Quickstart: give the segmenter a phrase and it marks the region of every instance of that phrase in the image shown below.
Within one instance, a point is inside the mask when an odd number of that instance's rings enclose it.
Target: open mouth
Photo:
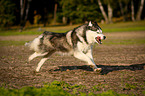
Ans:
[[[97,43],[100,44],[102,44],[101,39],[102,38],[98,36],[95,38]]]

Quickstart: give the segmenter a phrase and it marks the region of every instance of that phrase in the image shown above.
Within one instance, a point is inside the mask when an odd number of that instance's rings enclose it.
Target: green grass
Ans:
[[[31,27],[25,28],[25,29],[22,33],[21,31],[20,33],[18,28],[15,29],[2,31],[1,29],[0,34],[0,36],[16,35],[34,35],[41,34],[45,30],[54,32],[63,33],[73,29],[74,28],[80,25],[81,25],[80,23],[79,25],[67,26],[58,26],[44,27],[40,28],[43,30],[39,31],[38,32],[39,28],[40,27]],[[133,22],[124,22],[109,24],[99,24],[103,31],[104,32],[108,33],[109,32],[123,32],[138,31],[145,31],[145,20],[141,21]]]
[[[41,88],[31,87],[24,87],[20,89],[11,89],[7,88],[7,89],[3,87],[0,87],[0,96],[79,96],[77,95],[84,96],[128,96],[130,95],[123,94],[119,94],[112,90],[110,90],[97,94],[96,94],[92,92],[87,93],[80,91],[80,89],[83,90],[86,88],[81,85],[71,85],[62,81],[61,82],[55,81],[53,82],[50,84],[46,84],[42,87]],[[97,89],[96,91],[98,91]]]
[[[105,32],[125,32],[138,31],[145,31],[145,27],[136,27],[132,28],[134,27],[130,27],[128,28],[107,28],[109,29],[105,28],[102,30]]]
[[[124,22],[109,24],[100,24],[100,26],[101,26],[103,31],[106,32],[123,32],[136,31],[145,31],[145,19],[144,21],[132,22]]]
[[[16,46],[23,45],[28,41],[0,41],[0,47],[3,46],[13,46],[11,45]]]

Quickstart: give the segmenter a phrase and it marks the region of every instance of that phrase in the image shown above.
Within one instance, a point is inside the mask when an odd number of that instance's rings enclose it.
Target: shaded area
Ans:
[[[124,70],[124,69],[129,70],[135,71],[136,70],[144,70],[145,63],[141,64],[133,64],[129,66],[112,66],[102,65],[98,65],[99,68],[102,68],[102,71],[99,73],[103,75],[105,74],[109,74],[108,73],[113,71]],[[79,69],[87,71],[93,71],[93,69],[89,66],[86,65],[82,66],[59,66],[59,68],[54,70],[55,71],[64,71],[77,70],[81,70]]]
[[[124,70],[124,69],[129,70],[135,71],[136,70],[144,70],[145,63],[141,64],[133,64],[129,66],[109,66],[103,65],[99,65],[100,68],[102,68],[102,70],[101,74],[105,75],[103,74],[108,74],[108,73],[113,71]]]

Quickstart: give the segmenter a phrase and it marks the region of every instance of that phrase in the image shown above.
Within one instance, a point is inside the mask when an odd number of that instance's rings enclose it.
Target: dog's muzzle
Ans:
[[[103,36],[103,40],[107,39],[106,38],[106,36]]]
[[[106,36],[104,36],[101,38],[102,37],[98,36],[95,38],[97,43],[100,44],[102,44],[102,40],[101,42],[102,38],[104,40],[106,39]]]

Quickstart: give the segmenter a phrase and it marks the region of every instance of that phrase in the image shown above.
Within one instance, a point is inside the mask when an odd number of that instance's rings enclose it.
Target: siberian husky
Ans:
[[[32,41],[24,45],[29,46],[30,49],[34,51],[34,53],[33,54],[29,56],[28,60],[30,61],[36,57],[39,56],[43,57],[42,58],[38,64],[36,70],[38,73],[41,67],[48,58],[49,60],[49,56],[50,56],[54,53],[58,51],[70,54],[70,55],[74,56],[74,57],[86,62],[87,64],[92,66],[94,71],[101,71],[101,68],[98,68],[95,63],[93,59],[92,52],[93,45],[96,43],[101,44],[102,44],[101,40],[105,40],[106,36],[103,35],[102,32],[101,28],[99,26],[96,22],[91,22],[91,21],[86,24],[84,24],[65,33],[57,33],[45,31],[45,32],[36,38]]]

